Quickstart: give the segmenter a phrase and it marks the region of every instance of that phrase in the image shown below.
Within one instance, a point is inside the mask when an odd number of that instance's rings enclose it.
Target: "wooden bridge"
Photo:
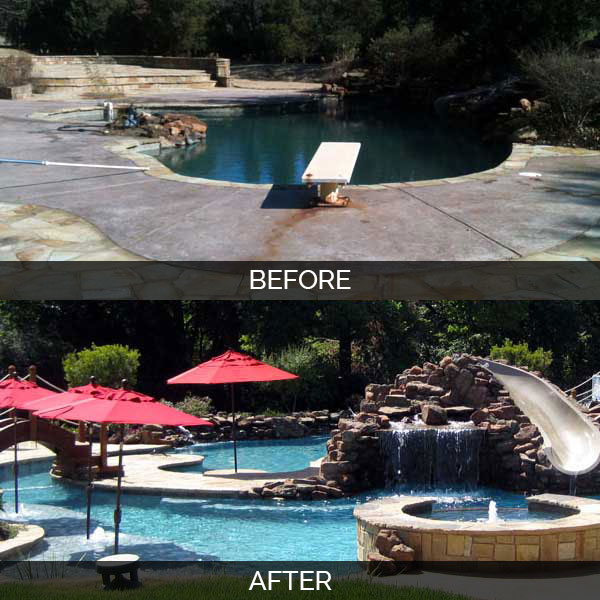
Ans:
[[[14,420],[10,418],[0,419],[0,452],[14,446],[15,440],[15,432],[17,443],[28,441],[34,441],[46,447],[56,454],[56,462],[53,468],[53,473],[76,478],[85,477],[89,462],[89,443],[78,443],[76,434],[72,433],[65,429],[46,420],[33,417],[31,419],[19,418],[16,424],[16,432]],[[92,456],[92,468],[96,474],[101,470],[102,460],[100,456]]]

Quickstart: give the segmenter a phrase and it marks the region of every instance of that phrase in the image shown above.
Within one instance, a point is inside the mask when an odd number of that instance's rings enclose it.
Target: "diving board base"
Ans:
[[[313,203],[317,206],[326,207],[343,207],[347,206],[350,198],[340,195],[343,186],[336,183],[322,183],[318,185],[318,194],[315,198]]]

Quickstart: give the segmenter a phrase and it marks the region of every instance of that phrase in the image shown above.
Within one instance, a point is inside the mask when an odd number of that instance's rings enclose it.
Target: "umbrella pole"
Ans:
[[[114,537],[114,554],[119,554],[119,531],[121,520],[121,503],[122,481],[123,450],[124,425],[120,425],[120,444],[119,449],[118,472],[117,486],[116,505],[114,513],[115,539]]]
[[[236,426],[235,402],[234,391],[234,383],[230,384],[230,389],[232,409],[232,436],[234,452],[234,463],[235,473],[237,474],[238,470],[237,451]]]
[[[92,474],[93,448],[93,427],[90,422],[88,425],[88,442],[89,446],[88,465],[88,482],[86,491],[87,501],[86,526],[86,536],[88,540],[90,539],[91,519],[92,491],[93,491]]]
[[[15,504],[15,513],[18,514],[19,510],[19,493],[18,477],[19,473],[18,456],[18,446],[17,423],[17,410],[15,407],[13,411],[14,447],[14,482]]]

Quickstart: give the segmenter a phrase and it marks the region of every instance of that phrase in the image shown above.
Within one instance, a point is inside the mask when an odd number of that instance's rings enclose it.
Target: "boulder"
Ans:
[[[522,426],[518,432],[514,434],[514,439],[520,442],[524,442],[531,441],[537,434],[537,428],[533,425],[526,425]]]
[[[431,404],[423,405],[422,410],[421,417],[424,423],[428,425],[446,425],[448,422],[448,417],[445,409],[439,406]]]
[[[375,541],[375,546],[378,551],[385,556],[389,556],[390,552],[394,546],[402,543],[402,541],[399,537],[395,531],[390,530],[386,529],[381,529],[378,534]]]
[[[398,562],[413,562],[415,559],[415,551],[411,548],[404,544],[398,544],[393,547],[389,553],[389,557]]]
[[[457,375],[453,383],[453,386],[457,393],[461,398],[465,398],[470,389],[474,382],[474,377],[472,373],[468,370],[463,368]]]
[[[489,411],[490,414],[499,419],[513,419],[516,415],[516,406],[506,405],[500,407],[490,408]]]
[[[403,419],[401,418],[410,417],[414,412],[412,407],[405,408],[384,406],[378,409],[378,414],[388,417],[389,420],[396,421]]]
[[[448,406],[445,410],[449,420],[463,421],[467,421],[471,420],[474,413],[473,407],[463,406]]]
[[[396,562],[396,561],[377,552],[372,552],[368,554],[367,560],[368,560],[366,567],[368,575],[375,576],[379,576],[383,577],[396,575],[399,571],[399,567]]]
[[[445,391],[442,387],[434,386],[430,385],[426,383],[416,382],[410,382],[406,384],[406,397],[409,399],[414,399],[420,396],[424,396],[427,397],[432,396],[439,397],[443,395]]]
[[[401,407],[405,407],[410,406],[410,402],[406,396],[407,395],[396,394],[392,395],[388,395],[384,401],[386,406]]]

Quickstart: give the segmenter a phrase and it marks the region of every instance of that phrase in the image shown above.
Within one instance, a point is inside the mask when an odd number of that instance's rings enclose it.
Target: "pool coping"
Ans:
[[[377,527],[394,529],[398,527],[423,531],[430,533],[463,532],[473,535],[490,533],[512,535],[525,532],[529,535],[535,535],[535,531],[544,532],[556,530],[567,531],[574,531],[594,525],[600,527],[600,501],[586,498],[551,494],[543,494],[527,498],[527,502],[541,509],[551,510],[555,508],[578,512],[553,520],[500,521],[496,523],[459,521],[444,521],[428,518],[418,512],[428,509],[438,502],[437,498],[425,497],[400,497],[375,500],[359,506],[354,511],[355,518]]]
[[[223,188],[234,188],[259,190],[304,188],[302,184],[277,185],[273,184],[257,184],[210,179],[181,175],[168,168],[155,157],[142,153],[162,149],[158,138],[148,138],[147,142],[133,137],[121,136],[119,140],[104,147],[111,152],[131,161],[138,166],[147,168],[146,175],[164,180]],[[346,188],[361,190],[406,189],[485,180],[516,171],[526,166],[527,162],[537,154],[538,149],[558,155],[575,150],[566,147],[516,143],[512,143],[510,152],[506,159],[491,169],[452,177],[404,182],[388,182],[364,185],[350,185]],[[175,103],[143,102],[139,104],[141,108],[192,110],[225,110],[253,108],[267,106],[285,106],[291,104],[300,104],[329,97],[334,98],[338,97],[307,92],[307,97],[269,100],[268,98],[252,102],[228,102],[216,105],[203,103]],[[97,112],[103,108],[99,105],[67,108],[49,113],[33,113],[28,117],[57,122],[67,115],[90,112]],[[593,150],[575,149],[590,155],[600,154]],[[119,108],[127,107],[127,103],[114,103]]]
[[[394,497],[372,501],[357,507],[353,512],[357,523],[358,560],[367,560],[370,553],[377,551],[377,539],[382,530],[394,531],[405,543],[415,550],[415,560],[445,562],[491,560],[507,562],[581,560],[600,560],[600,501],[581,497],[550,494],[543,494],[527,498],[527,502],[539,509],[566,509],[575,513],[555,520],[508,521],[491,523],[481,522],[442,521],[428,518],[420,513],[428,511],[438,500],[428,497]]]
[[[19,530],[15,537],[4,541],[0,541],[0,560],[18,559],[22,560],[26,557],[22,554],[30,550],[45,538],[45,531],[42,527],[35,525],[23,525],[15,523]]]

